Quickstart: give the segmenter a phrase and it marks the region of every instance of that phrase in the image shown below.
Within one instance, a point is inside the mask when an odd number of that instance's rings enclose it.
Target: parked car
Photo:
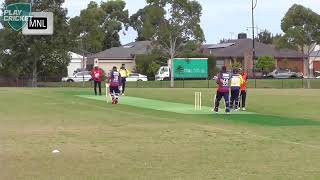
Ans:
[[[148,81],[147,76],[139,74],[140,73],[131,73],[129,77],[128,77],[125,79],[129,82],[136,81]]]
[[[77,82],[90,81],[92,80],[91,73],[90,71],[82,71],[84,72],[79,72],[72,76],[68,77],[64,77],[62,78],[62,82]]]
[[[284,70],[281,70],[277,69],[267,75],[267,78],[283,79],[296,78],[303,78],[303,73],[298,72],[294,72],[288,69]]]
[[[315,77],[318,79],[320,79],[320,71],[315,71]]]

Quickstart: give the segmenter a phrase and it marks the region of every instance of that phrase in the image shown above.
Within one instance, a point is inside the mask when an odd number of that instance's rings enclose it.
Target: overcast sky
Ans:
[[[201,19],[201,25],[204,31],[207,43],[216,43],[223,38],[235,38],[239,32],[244,32],[251,36],[251,29],[248,31],[247,27],[251,27],[251,0],[198,0],[203,8],[203,15]],[[259,0],[255,12],[255,17],[256,25],[261,29],[267,29],[274,33],[281,33],[280,23],[287,10],[295,3],[303,5],[320,14],[320,0]],[[91,0],[66,0],[65,7],[68,8],[69,17],[73,17],[79,15],[81,10],[85,8],[90,1]],[[125,0],[127,4],[127,8],[129,11],[130,15],[134,13],[139,9],[145,6],[145,0]],[[132,29],[125,34],[121,33],[121,42],[124,44],[133,41],[137,35]],[[102,0],[94,0],[99,3]],[[1,3],[4,0],[0,0]]]

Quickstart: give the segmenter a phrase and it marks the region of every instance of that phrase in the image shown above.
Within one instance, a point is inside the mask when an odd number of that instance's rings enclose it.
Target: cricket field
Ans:
[[[217,115],[212,113],[211,108],[215,89],[208,89],[130,88],[118,105],[108,104],[105,96],[99,97],[92,96],[92,88],[0,88],[0,179],[9,180],[110,180],[202,180],[221,179],[225,180],[242,179],[250,180],[279,179],[320,179],[320,90],[292,89],[248,89],[248,112],[228,115],[222,114]],[[201,92],[202,96],[203,111],[194,111],[194,92]],[[52,150],[59,150],[60,153],[53,154]]]

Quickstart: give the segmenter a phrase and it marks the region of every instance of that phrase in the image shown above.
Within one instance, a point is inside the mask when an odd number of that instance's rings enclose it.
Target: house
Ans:
[[[314,73],[315,70],[316,71],[320,71],[320,50],[316,51],[315,51],[310,54],[310,65]]]
[[[249,75],[253,75],[253,65],[252,58],[253,54],[252,51],[253,43],[252,39],[248,39],[245,35],[239,33],[239,38],[235,40],[231,40],[226,43],[214,44],[207,44],[202,46],[200,50],[202,53],[215,56],[217,59],[216,65],[218,69],[223,66],[230,66],[234,62],[240,62],[247,71],[248,71]],[[270,56],[274,57],[277,61],[276,62],[276,68],[290,69],[301,72],[306,72],[304,65],[304,54],[294,50],[288,49],[278,49],[274,46],[257,42],[255,42],[256,55],[256,59],[260,57],[266,56]]]
[[[73,75],[75,71],[83,69],[85,66],[86,68],[86,57],[84,58],[80,55],[73,52],[69,52],[70,57],[71,55],[71,60],[67,68],[68,72],[68,76],[72,76]]]
[[[105,71],[109,71],[111,70],[113,66],[115,66],[119,68],[122,64],[125,64],[127,69],[131,70],[131,71],[135,69],[135,65],[136,65],[135,59],[136,55],[145,54],[149,53],[151,50],[151,41],[136,41],[138,42],[134,42],[118,47],[114,47],[98,53],[90,56],[88,56],[88,65],[93,66],[97,65],[102,69]]]

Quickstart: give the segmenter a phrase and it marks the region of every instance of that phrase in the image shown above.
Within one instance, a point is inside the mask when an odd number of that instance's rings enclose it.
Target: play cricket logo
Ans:
[[[28,21],[32,18],[31,13],[32,7],[30,3],[15,3],[13,4],[9,4],[9,5],[5,7],[3,14],[3,21],[8,23],[11,28],[16,31],[20,31],[23,27],[27,25]]]

